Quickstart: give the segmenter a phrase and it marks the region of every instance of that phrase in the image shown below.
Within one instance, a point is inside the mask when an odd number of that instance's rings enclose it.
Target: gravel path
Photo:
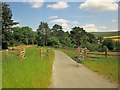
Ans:
[[[62,52],[58,51],[55,51],[55,59],[53,67],[53,72],[52,79],[51,83],[50,88],[116,88],[116,86],[107,80],[103,78],[94,72],[87,68],[81,64],[80,64],[78,68],[77,65],[75,61],[74,61],[68,56]]]

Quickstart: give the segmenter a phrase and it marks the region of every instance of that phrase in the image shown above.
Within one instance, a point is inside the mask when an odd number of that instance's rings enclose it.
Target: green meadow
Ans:
[[[90,52],[89,51],[88,56],[87,58],[83,58],[82,56],[82,52],[80,58],[82,60],[82,64],[89,68],[95,72],[101,75],[107,79],[111,80],[109,81],[116,83],[117,85],[119,81],[120,82],[119,80],[118,82],[118,59],[120,58],[119,53],[115,52],[108,52],[108,56],[109,57],[105,58],[104,52]],[[77,55],[74,49],[60,49],[69,56],[74,59],[78,56]]]
[[[114,31],[112,32],[90,32],[93,34],[97,37],[101,37],[100,36],[102,37],[111,36],[118,36],[120,33],[120,31]]]
[[[40,60],[40,47],[35,47],[27,49],[26,54],[26,58],[22,60],[19,59],[19,55],[17,51],[10,51],[7,53],[4,51],[3,50],[2,57],[2,87],[5,88],[48,88],[50,84],[51,77],[52,71],[52,66],[54,58],[54,53],[51,49],[50,52],[50,59],[48,60],[47,52],[47,48],[42,48],[43,52],[42,56],[42,60]]]

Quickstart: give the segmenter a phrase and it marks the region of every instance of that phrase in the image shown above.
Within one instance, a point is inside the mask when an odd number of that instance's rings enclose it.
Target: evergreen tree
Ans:
[[[1,10],[0,12],[2,12],[2,46],[3,49],[7,49],[10,41],[12,38],[11,34],[12,34],[11,30],[12,26],[18,24],[16,21],[15,23],[13,19],[12,21],[12,12],[8,4],[4,3],[2,3],[1,6],[2,7],[2,11]]]

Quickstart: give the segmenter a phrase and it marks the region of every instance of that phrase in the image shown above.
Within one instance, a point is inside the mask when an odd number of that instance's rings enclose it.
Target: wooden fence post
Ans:
[[[48,60],[50,60],[50,51],[49,47],[47,51],[48,55]]]
[[[25,56],[26,54],[26,49],[24,48],[22,52],[22,57],[23,59],[27,57]]]
[[[42,49],[40,47],[40,60],[42,60]]]
[[[107,59],[108,53],[108,49],[106,49],[105,52],[105,56]]]
[[[78,46],[77,51],[78,56],[80,59],[80,48]]]
[[[105,45],[103,48],[105,53],[105,57],[107,58],[108,54],[108,49]]]
[[[19,49],[19,56],[20,60],[25,58],[26,56],[25,57],[26,51],[25,47],[24,49],[20,50],[22,49]]]
[[[21,49],[19,49],[19,57],[21,61]]]
[[[87,48],[84,48],[84,53],[83,51],[84,55],[84,58],[88,57],[87,56],[87,50],[88,52]]]

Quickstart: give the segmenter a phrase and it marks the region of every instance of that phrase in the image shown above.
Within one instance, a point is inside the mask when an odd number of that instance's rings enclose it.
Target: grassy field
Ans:
[[[50,52],[50,60],[48,60],[47,54],[46,49],[47,51],[47,48],[43,48],[43,56],[41,61],[40,58],[40,47],[35,47],[31,48],[28,48],[26,52],[26,57],[25,59],[21,61],[19,58],[18,53],[15,51],[8,52],[8,54],[5,54],[7,53],[3,51],[2,56],[2,87],[5,88],[48,88],[50,83],[52,70],[52,66],[54,58],[54,53],[51,49]]]
[[[92,34],[93,34],[97,37],[102,36],[103,37],[112,36],[116,36],[120,35],[120,31],[116,32],[118,31],[114,32],[92,32]]]
[[[80,59],[82,60],[82,64],[83,64],[92,70],[96,72],[101,75],[102,75],[113,82],[118,83],[118,58],[119,56],[120,57],[119,55],[118,57],[119,54],[120,53],[110,52],[109,51],[108,56],[109,57],[105,58],[104,53],[100,52],[102,53],[98,52],[89,52],[88,57],[84,59],[82,56],[82,53]],[[68,50],[62,49],[61,50],[74,59],[77,55],[76,54],[75,50],[73,49],[69,50],[71,49]]]
[[[120,43],[120,36],[108,36],[106,37],[102,37],[105,38],[109,38],[113,40],[114,41],[119,41]]]

